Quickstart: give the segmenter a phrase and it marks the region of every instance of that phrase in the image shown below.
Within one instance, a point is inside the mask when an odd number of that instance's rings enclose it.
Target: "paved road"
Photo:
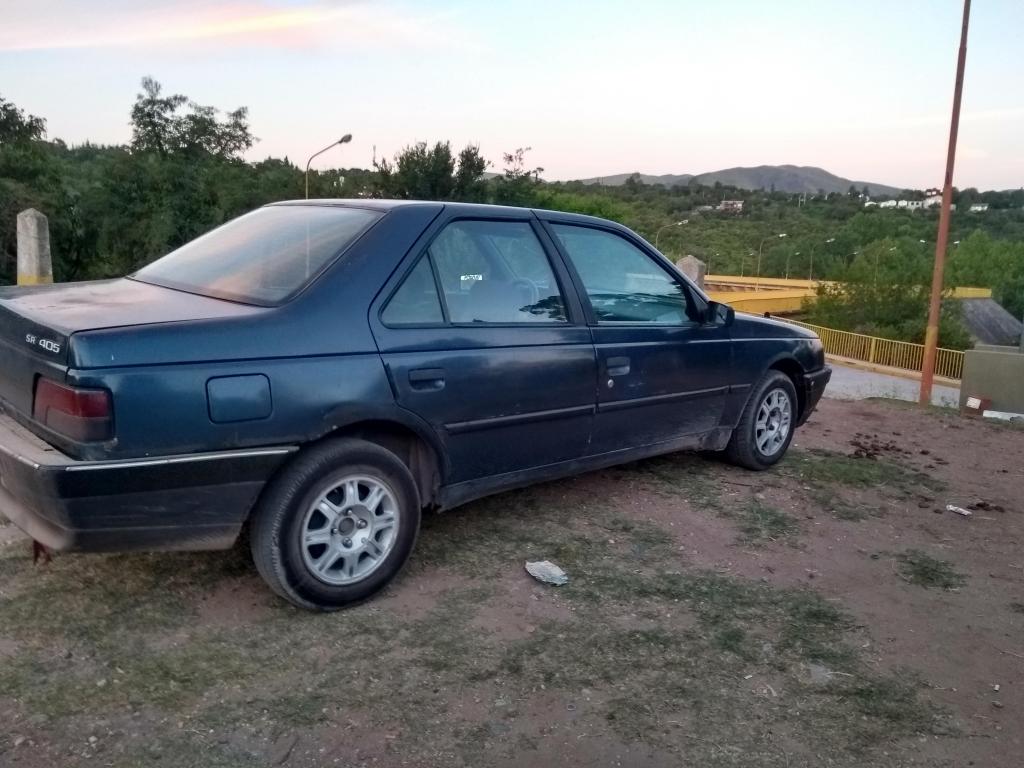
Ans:
[[[844,366],[832,362],[833,374],[825,393],[826,397],[841,399],[863,399],[873,397],[885,397],[917,402],[920,384],[915,380]],[[933,387],[932,404],[950,407],[957,407],[959,402],[959,388],[937,385]]]

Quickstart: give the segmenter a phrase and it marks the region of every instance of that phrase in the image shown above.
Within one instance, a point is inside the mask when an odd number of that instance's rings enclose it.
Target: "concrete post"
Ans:
[[[53,278],[48,221],[45,215],[34,209],[28,209],[18,214],[17,219],[17,284],[24,285],[48,284],[53,282]]]
[[[694,282],[703,290],[705,281],[706,267],[705,263],[690,254],[675,262],[681,271]]]

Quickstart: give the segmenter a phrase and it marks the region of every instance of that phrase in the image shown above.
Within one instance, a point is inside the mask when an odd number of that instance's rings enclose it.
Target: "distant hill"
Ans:
[[[665,174],[661,175],[641,174],[636,174],[642,183],[651,185],[660,184],[669,187],[680,184],[686,184],[694,178],[694,174]],[[607,176],[579,180],[585,184],[597,184],[609,186],[620,186],[634,173],[621,173]]]
[[[750,190],[771,189],[782,192],[815,194],[822,190],[826,193],[846,193],[852,185],[859,190],[866,186],[871,196],[898,195],[901,189],[877,183],[851,180],[837,176],[820,168],[807,166],[781,165],[777,166],[763,165],[755,167],[738,167],[700,174],[659,175],[639,174],[640,180],[648,184],[662,184],[666,186],[691,183],[712,186],[718,181],[722,184]],[[586,184],[621,185],[633,174],[627,173],[580,180]]]

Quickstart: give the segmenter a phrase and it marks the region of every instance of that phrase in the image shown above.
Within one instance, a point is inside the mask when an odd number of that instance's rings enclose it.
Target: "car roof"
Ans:
[[[556,221],[597,224],[626,230],[624,226],[609,220],[588,215],[544,209],[462,202],[367,198],[328,198],[326,199],[307,199],[283,201],[267,204],[273,206],[298,206],[305,205],[316,206],[355,207],[384,212],[399,208],[408,207],[441,206],[467,216],[483,216],[499,214],[530,212],[547,221]]]

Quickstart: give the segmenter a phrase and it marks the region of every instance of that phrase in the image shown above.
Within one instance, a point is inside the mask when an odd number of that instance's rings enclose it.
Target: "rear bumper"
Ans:
[[[111,461],[75,461],[49,446],[0,412],[0,512],[31,537],[57,551],[114,551],[230,548],[265,482],[295,448],[284,447]]]
[[[812,413],[820,400],[831,377],[832,371],[831,367],[825,365],[822,369],[804,375],[804,406],[797,425],[805,423]]]

